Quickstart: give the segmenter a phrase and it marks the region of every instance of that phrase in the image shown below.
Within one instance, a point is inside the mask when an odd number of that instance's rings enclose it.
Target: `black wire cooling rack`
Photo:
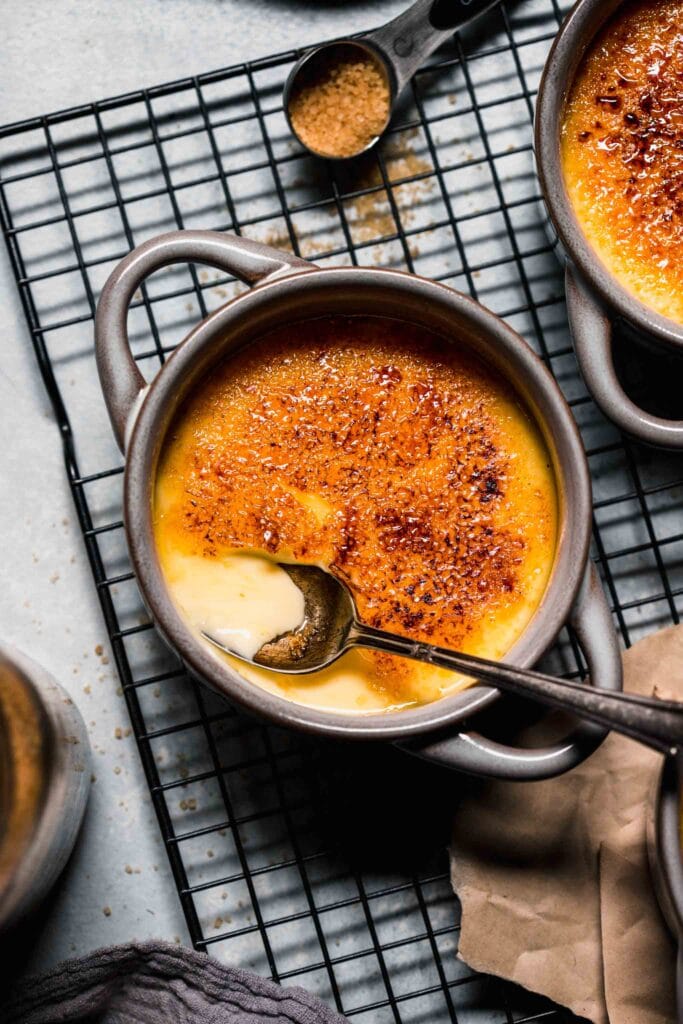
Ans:
[[[424,765],[392,749],[320,743],[249,721],[189,679],[157,638],[140,601],[127,557],[121,521],[122,462],[106,420],[94,366],[93,319],[98,292],[111,269],[136,243],[172,227],[200,227],[237,231],[323,262],[401,265],[470,293],[516,326],[548,364],[573,407],[589,454],[595,497],[594,552],[624,643],[678,619],[683,591],[683,469],[679,458],[633,446],[600,417],[581,386],[567,334],[561,274],[545,235],[531,148],[533,102],[542,65],[563,12],[553,0],[503,4],[472,32],[455,38],[416,78],[388,136],[373,154],[349,168],[310,160],[287,132],[280,99],[283,81],[298,54],[292,52],[0,128],[0,217],[29,331],[63,438],[66,469],[150,791],[193,943],[221,959],[303,985],[356,1021],[505,1022],[569,1020],[562,1011],[505,983],[475,974],[456,958],[459,911],[451,890],[446,851],[451,813],[464,782],[459,776]],[[241,285],[215,272],[177,266],[158,274],[137,294],[129,323],[136,359],[149,377],[196,320],[237,293]],[[636,391],[651,379],[655,364],[631,352],[622,369]],[[656,389],[661,400],[673,375],[665,370]]]

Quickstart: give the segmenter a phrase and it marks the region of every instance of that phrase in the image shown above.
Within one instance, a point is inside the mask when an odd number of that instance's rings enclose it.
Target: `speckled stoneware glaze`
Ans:
[[[683,754],[676,758],[668,758],[662,767],[648,825],[648,847],[652,872],[658,899],[665,918],[678,945],[678,953],[676,971],[676,989],[679,1024],[683,1024],[683,865],[681,845],[681,797],[683,793]]]
[[[541,188],[553,229],[553,240],[560,255],[566,262],[566,294],[568,315],[577,359],[588,390],[605,415],[629,435],[648,444],[675,449],[683,449],[683,420],[664,419],[638,407],[625,392],[616,373],[612,350],[615,326],[619,323],[638,338],[665,350],[677,350],[683,354],[683,326],[653,311],[622,286],[597,256],[584,234],[566,190],[562,166],[560,137],[564,106],[579,65],[596,34],[624,0],[579,0],[564,22],[548,56],[540,84],[536,108],[534,149]]]
[[[612,690],[621,688],[621,662],[609,610],[588,555],[591,525],[591,493],[586,459],[572,415],[551,375],[523,339],[490,312],[448,287],[400,271],[358,268],[319,268],[298,258],[243,238],[211,232],[189,231],[162,235],[135,249],[112,274],[102,292],[96,315],[96,352],[102,387],[116,436],[126,456],[124,511],[128,542],[141,592],[160,632],[193,674],[233,701],[275,723],[339,738],[402,741],[412,752],[465,771],[517,779],[546,778],[571,768],[594,750],[604,734],[594,726],[583,726],[564,741],[543,749],[527,750],[495,743],[474,733],[460,731],[463,721],[497,700],[497,690],[480,685],[421,707],[369,716],[325,712],[290,702],[249,683],[192,635],[171,599],[158,562],[153,535],[152,500],[158,459],[167,429],[178,407],[211,367],[281,324],[334,314],[387,316],[418,325],[469,347],[510,381],[540,428],[552,457],[559,496],[558,548],[547,591],[526,630],[509,654],[510,662],[529,667],[549,648],[563,624],[570,620],[581,643],[594,684]],[[216,311],[194,328],[148,387],[129,350],[126,323],[129,302],[145,278],[162,266],[191,261],[215,267],[256,286]]]

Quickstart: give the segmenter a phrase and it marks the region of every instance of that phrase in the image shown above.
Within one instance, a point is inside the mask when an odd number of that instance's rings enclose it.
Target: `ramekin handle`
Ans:
[[[95,318],[95,348],[97,365],[105,401],[118,445],[124,451],[126,425],[137,400],[147,385],[131,353],[127,329],[128,308],[135,292],[146,278],[160,268],[173,264],[190,262],[208,265],[232,274],[252,286],[280,276],[313,269],[312,264],[290,254],[242,237],[224,233],[197,230],[193,231],[175,231],[160,235],[140,245],[121,261],[109,277],[100,295]]]
[[[590,723],[583,723],[564,740],[546,747],[527,749],[499,743],[474,732],[445,735],[438,739],[411,741],[402,745],[411,752],[423,758],[466,773],[517,781],[537,781],[559,775],[579,764],[597,748],[607,734],[605,730]],[[586,658],[591,680],[604,689],[616,691],[622,688],[622,664],[617,640],[608,606],[595,568],[591,564],[587,569],[570,620]]]
[[[671,420],[659,417],[644,410],[634,403],[625,392],[617,376],[612,355],[613,326],[609,316],[594,297],[571,264],[566,265],[566,296],[568,317],[578,364],[587,388],[596,403],[605,415],[627,434],[647,444],[673,449],[683,449],[683,420]]]
[[[679,753],[677,757],[669,757],[664,760],[650,799],[647,823],[647,847],[652,879],[658,901],[666,922],[678,946],[676,977],[677,1004],[683,1011],[683,862],[680,851],[680,808],[683,789],[683,755]]]

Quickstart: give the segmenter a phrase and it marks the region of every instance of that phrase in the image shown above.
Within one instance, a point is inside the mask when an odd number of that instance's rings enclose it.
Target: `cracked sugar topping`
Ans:
[[[570,197],[587,237],[609,269],[646,304],[668,318],[683,323],[683,2],[679,0],[626,3],[598,36],[579,67],[564,113],[562,132],[563,167]]]
[[[325,564],[352,588],[361,618],[369,624],[446,646],[499,654],[493,633],[500,618],[503,651],[526,623],[542,593],[553,558],[555,534],[555,491],[547,454],[533,425],[505,384],[471,356],[423,330],[383,318],[324,318],[277,330],[213,371],[183,409],[167,442],[159,473],[157,526],[168,542],[210,560],[236,549],[258,549],[277,559],[294,559]],[[413,663],[380,654],[370,658],[372,685],[387,690],[394,700],[409,701],[417,671]]]

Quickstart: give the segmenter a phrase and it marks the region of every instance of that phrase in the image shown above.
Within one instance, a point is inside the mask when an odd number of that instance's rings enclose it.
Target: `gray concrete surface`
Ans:
[[[94,752],[95,776],[84,828],[74,856],[51,902],[37,918],[26,969],[32,972],[105,944],[155,936],[186,941],[185,926],[132,737],[127,733],[127,714],[117,681],[63,469],[61,445],[39,375],[4,247],[0,252],[0,302],[2,333],[0,356],[0,529],[2,553],[0,616],[2,635],[46,665],[73,695],[88,724]],[[245,60],[378,23],[402,8],[397,0],[340,3],[273,0],[118,0],[114,5],[100,0],[51,0],[3,0],[3,59],[0,71],[0,123],[4,123]]]
[[[103,944],[155,936],[187,941],[182,915],[127,719],[63,469],[61,445],[39,374],[5,252],[0,242],[0,536],[1,540],[0,633],[50,668],[74,696],[88,724],[94,749],[95,779],[83,833],[67,873],[33,926],[26,970],[35,971]],[[398,12],[405,0],[335,3],[320,0],[155,0],[51,0],[0,0],[3,24],[3,61],[0,67],[0,123],[4,123],[242,61],[376,24]],[[466,118],[457,131],[449,121],[459,110],[452,79],[443,78],[430,101],[447,116],[433,129],[445,163],[470,169],[448,177],[447,187],[458,214],[471,214],[466,242],[480,300],[503,315],[534,344],[534,327],[524,309],[527,301],[495,209],[498,198],[480,155],[479,129]],[[622,603],[631,641],[671,621],[668,602],[658,597],[664,583],[638,502],[609,503],[634,489],[634,467],[609,446],[617,437],[589,402],[574,407],[587,446],[605,451],[591,459],[595,498],[604,504],[597,514],[606,551],[633,551],[612,563],[613,582]],[[86,473],[118,462],[92,363],[90,323],[49,337],[60,357],[58,369],[78,431],[80,464]],[[513,97],[519,86],[517,69],[504,55],[478,69],[477,90],[482,98],[512,94],[513,102],[488,105],[485,124],[501,161],[501,187],[509,201],[535,192],[532,154],[518,142],[529,133],[527,103]],[[520,246],[533,254],[526,262],[533,297],[543,305],[544,334],[556,358],[553,366],[568,397],[578,399],[584,394],[569,347],[565,319],[553,297],[562,294],[561,271],[550,253],[532,256],[544,243],[541,219],[533,205],[514,218]],[[680,594],[683,576],[680,542],[680,490],[664,486],[680,478],[680,459],[649,451],[637,457],[641,483],[652,488],[648,505],[662,549],[672,588]],[[448,275],[455,287],[466,288],[449,231],[425,231],[415,258],[418,273]],[[221,865],[233,854],[226,849],[208,863],[207,840],[202,837],[187,851],[195,882],[231,873]],[[66,284],[41,291],[41,306],[51,311],[47,322],[83,312],[84,296],[70,295]],[[440,192],[428,186],[411,203],[414,229],[443,222]],[[195,319],[194,307],[183,298],[161,319],[166,343],[176,342]],[[173,685],[168,687],[168,706],[148,707],[149,719],[159,726],[186,715],[187,688],[182,682],[175,710]],[[322,229],[306,220],[299,226],[308,245],[334,249],[336,223],[323,212]],[[196,904],[207,933],[215,935],[222,892],[215,886],[204,891]],[[207,786],[199,805],[182,823],[212,824],[211,814],[222,816],[222,800]],[[159,765],[172,778],[180,751],[190,764],[184,735],[154,749]],[[545,42],[524,49],[524,76],[533,90],[549,45]],[[527,0],[519,17],[519,37],[540,33],[533,9],[550,10],[547,0]],[[370,943],[355,927],[349,907],[349,920],[335,914],[336,944]],[[153,204],[137,229],[143,237],[173,225],[172,213],[158,215]],[[203,155],[189,139],[173,156],[181,171],[185,159],[200,178]],[[242,963],[264,970],[253,932],[253,950],[245,937],[236,938]],[[298,965],[312,954],[292,929],[286,963]],[[361,251],[362,259],[387,263],[403,257],[389,246]],[[257,217],[259,197],[273,188],[255,179],[243,202],[256,204],[246,218]],[[89,203],[101,185],[94,164],[80,181]],[[502,1020],[473,1005],[457,1013],[461,1021]],[[206,302],[221,305],[226,293],[204,277]],[[199,199],[199,218],[217,217],[221,202]],[[100,515],[112,515],[120,498],[98,493]],[[148,172],[143,160],[127,169],[142,191]],[[229,961],[237,947],[228,939],[213,946],[212,953]],[[122,592],[116,598],[129,624],[138,612]],[[37,192],[22,211],[29,221],[34,209],[49,210]],[[413,947],[405,946],[405,969],[419,972]],[[444,961],[453,972],[465,969],[443,946]],[[247,905],[235,915],[235,934],[248,919]],[[273,907],[282,896],[275,886],[265,896]],[[207,751],[201,749],[191,763],[200,770]],[[440,923],[453,921],[450,897]],[[95,227],[89,240],[92,254],[100,240]],[[398,928],[411,928],[409,915],[403,914]],[[124,248],[119,222],[115,251]],[[151,643],[139,660],[156,656]],[[240,150],[231,129],[229,150]],[[185,815],[174,796],[171,811]],[[111,242],[107,220],[101,234]],[[642,606],[633,599],[652,595]]]

